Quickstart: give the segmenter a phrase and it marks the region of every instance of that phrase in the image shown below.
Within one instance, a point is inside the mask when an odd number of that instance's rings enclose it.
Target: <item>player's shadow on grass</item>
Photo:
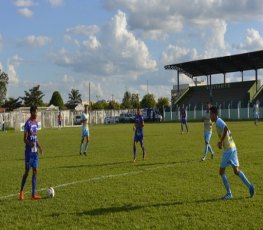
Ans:
[[[200,160],[196,160],[196,159],[194,160],[184,160],[180,161],[168,162],[162,162],[152,163],[148,163],[141,161],[143,162],[139,162],[135,164],[134,165],[138,167],[152,166],[159,165],[165,165],[169,166],[177,164],[183,164],[195,162],[200,162]]]
[[[75,168],[90,167],[101,167],[105,166],[120,165],[129,163],[130,165],[130,161],[125,161],[121,162],[115,162],[107,163],[95,164],[89,163],[91,164],[75,165],[71,165],[67,166],[55,167],[58,168],[67,168],[67,169],[71,168]]]
[[[83,216],[88,215],[93,216],[106,215],[111,213],[128,212],[129,212],[145,208],[156,208],[172,206],[178,206],[190,204],[194,204],[218,202],[222,202],[222,199],[220,198],[216,198],[212,199],[208,199],[193,201],[186,202],[180,201],[171,202],[167,203],[162,203],[146,205],[137,205],[127,204],[122,206],[116,207],[101,208],[85,211],[76,213],[77,216]],[[244,198],[239,198],[242,199]],[[233,199],[236,200],[238,199]]]

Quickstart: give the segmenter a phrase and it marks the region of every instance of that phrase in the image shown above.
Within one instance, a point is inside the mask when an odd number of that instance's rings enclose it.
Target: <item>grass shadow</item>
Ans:
[[[112,213],[127,212],[135,211],[136,210],[146,208],[156,208],[172,206],[177,206],[189,204],[194,203],[198,203],[196,204],[203,203],[207,203],[223,201],[219,198],[214,198],[212,199],[208,199],[193,201],[188,202],[178,201],[173,202],[161,203],[146,205],[137,205],[127,204],[122,206],[112,207],[101,208],[85,211],[76,213],[77,216],[83,216],[88,215],[92,216],[105,215]],[[244,198],[240,198],[238,199],[243,199]],[[238,200],[237,199],[233,199],[236,200]]]

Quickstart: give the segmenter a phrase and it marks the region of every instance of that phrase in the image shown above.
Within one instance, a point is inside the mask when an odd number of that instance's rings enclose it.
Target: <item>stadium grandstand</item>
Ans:
[[[210,101],[214,104],[222,108],[233,107],[246,107],[250,104],[252,104],[258,100],[261,104],[263,101],[263,88],[258,77],[258,70],[263,68],[263,49],[262,51],[258,51],[234,55],[193,61],[175,64],[167,65],[164,68],[168,70],[177,70],[177,84],[171,91],[171,99],[173,106],[179,107],[182,105],[191,106],[192,108],[201,109],[206,102]],[[226,82],[226,73],[240,72],[242,81],[238,82]],[[191,78],[195,82],[195,86],[180,85],[180,75],[181,73]],[[255,70],[255,80],[244,81],[243,71]],[[221,78],[220,73],[223,77],[223,83],[219,84],[212,84],[212,78]],[[198,85],[197,79],[200,79],[206,76],[206,85]]]

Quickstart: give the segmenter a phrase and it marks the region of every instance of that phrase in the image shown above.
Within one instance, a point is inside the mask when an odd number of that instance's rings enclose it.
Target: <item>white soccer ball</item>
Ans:
[[[48,195],[48,197],[53,198],[55,195],[55,191],[53,187],[49,187],[47,191]]]

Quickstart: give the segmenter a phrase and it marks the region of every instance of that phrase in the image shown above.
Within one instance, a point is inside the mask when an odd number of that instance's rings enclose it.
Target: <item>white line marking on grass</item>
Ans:
[[[54,186],[52,187],[54,188],[58,188],[65,187],[77,184],[84,183],[92,181],[101,180],[109,178],[110,178],[133,175],[142,173],[147,171],[151,171],[164,168],[168,168],[174,166],[174,164],[166,164],[168,165],[155,167],[150,168],[146,168],[142,170],[134,171],[127,172],[118,174],[112,174],[100,176],[95,177],[84,180],[76,181],[71,182]],[[15,193],[17,194],[12,194],[0,197],[0,200],[2,200],[17,196],[18,198],[19,194],[20,193]],[[47,188],[42,188],[37,190],[38,192],[47,190]],[[28,192],[30,191],[26,192],[23,194],[27,194],[31,192]]]

